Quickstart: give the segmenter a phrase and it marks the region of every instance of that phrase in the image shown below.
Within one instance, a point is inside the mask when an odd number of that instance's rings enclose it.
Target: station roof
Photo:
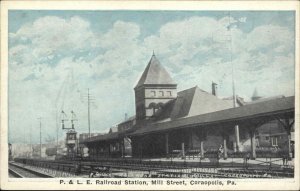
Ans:
[[[233,107],[232,102],[225,100],[219,99],[218,97],[211,94],[201,89],[197,86],[178,92],[177,98],[166,103],[162,108],[158,110],[154,116],[156,120],[174,120],[178,118],[194,116],[226,109]]]
[[[258,117],[269,116],[275,114],[279,114],[287,112],[293,112],[295,107],[294,102],[295,96],[290,96],[292,97],[287,97],[279,98],[262,102],[245,105],[240,107],[227,109],[219,111],[208,113],[190,117],[175,119],[170,121],[157,123],[152,123],[145,126],[130,134],[133,136],[137,136],[139,135],[152,133],[161,131],[165,131],[177,128],[181,128],[194,126],[198,126],[228,122],[236,120],[240,120],[251,119]]]
[[[119,132],[112,132],[114,133],[110,133],[96,136],[92,137],[89,138],[82,141],[82,143],[90,143],[94,142],[103,141],[117,139],[119,136]]]
[[[165,84],[163,85],[169,84],[176,85],[176,84],[173,80],[170,75],[166,70],[160,63],[159,61],[154,54],[153,54],[147,66],[144,71],[135,88],[139,87],[140,86],[148,84],[148,85],[152,84],[160,84],[158,85]]]
[[[122,131],[118,131],[118,126],[113,126],[115,127],[111,127],[108,133],[104,134],[102,134],[85,139],[84,139],[80,142],[84,144],[95,142],[105,141],[118,139],[120,135],[122,135],[128,132],[133,130],[129,129],[131,130]],[[135,116],[133,116],[131,117],[119,124],[119,125],[133,120],[135,119]]]
[[[158,132],[171,130],[179,128],[183,128],[196,126],[211,125],[215,124],[228,122],[242,120],[253,119],[257,117],[261,117],[268,116],[276,114],[280,114],[294,111],[294,102],[295,96],[289,97],[283,97],[265,101],[242,106],[241,107],[226,109],[219,111],[208,113],[190,117],[186,117],[180,118],[165,122],[160,122],[148,124],[143,127],[138,129],[130,134],[132,136],[136,136]],[[86,144],[94,142],[106,141],[118,139],[120,135],[120,131],[96,136],[84,140],[82,143],[86,143]]]

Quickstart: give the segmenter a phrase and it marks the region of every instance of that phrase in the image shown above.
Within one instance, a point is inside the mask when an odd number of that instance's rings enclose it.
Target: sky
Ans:
[[[9,143],[29,143],[31,138],[32,143],[39,143],[39,117],[41,117],[43,143],[56,138],[58,128],[59,139],[64,137],[66,131],[61,129],[60,118],[62,109],[71,119],[71,111],[74,111],[78,120],[75,123],[75,129],[80,133],[88,133],[87,108],[87,96],[88,88],[91,95],[91,133],[105,133],[113,126],[124,120],[125,112],[130,116],[135,115],[134,93],[133,89],[150,59],[154,50],[156,56],[167,70],[178,85],[178,91],[196,86],[210,93],[212,80],[218,84],[218,93],[220,97],[227,97],[232,96],[232,73],[235,80],[236,94],[249,101],[255,88],[262,97],[281,95],[289,96],[294,95],[295,61],[295,13],[291,11],[135,11],[64,11],[10,10],[8,19],[9,45],[8,89],[9,93]],[[70,119],[65,125],[70,127]]]

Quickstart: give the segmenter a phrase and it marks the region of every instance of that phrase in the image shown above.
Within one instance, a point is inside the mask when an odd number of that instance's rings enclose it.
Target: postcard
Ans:
[[[299,190],[299,1],[91,1],[2,1],[1,6],[1,189],[10,190],[26,189],[31,190],[91,190],[246,190]]]

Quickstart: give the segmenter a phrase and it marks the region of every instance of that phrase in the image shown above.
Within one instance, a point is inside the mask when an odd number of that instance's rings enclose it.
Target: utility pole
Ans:
[[[230,39],[230,61],[232,69],[232,83],[233,99],[233,107],[235,108],[237,104],[236,103],[236,97],[235,88],[234,73],[234,65],[232,61],[232,40],[231,25],[230,27],[231,23],[231,13],[229,10],[229,20],[228,29],[230,33],[229,35]]]
[[[23,129],[23,140],[24,146],[26,143],[26,131],[24,127]]]
[[[89,89],[88,87],[88,91],[86,96],[83,96],[87,99],[87,103],[88,109],[87,107],[88,111],[87,110],[88,114],[88,133],[90,139],[91,136],[91,129],[90,114],[90,107],[92,102],[93,104],[93,100],[95,100],[93,97],[90,93]]]
[[[30,143],[30,159],[32,156],[32,127],[30,127],[30,137],[29,135]]]
[[[231,13],[229,10],[228,17],[229,17],[228,19],[229,21],[228,26],[230,41],[230,61],[232,69],[232,82],[233,100],[233,108],[235,108],[237,107],[236,98],[234,74],[234,63],[232,61],[232,39],[231,22]],[[240,142],[239,129],[239,125],[235,125],[234,127],[235,137],[235,142],[233,143],[235,152],[239,152],[240,150]]]
[[[40,128],[40,158],[42,158],[42,139],[41,138],[42,134],[41,127],[42,129],[41,118],[40,116],[38,119],[39,120]]]
[[[56,157],[58,154],[58,136],[59,132],[58,119],[58,114],[56,109],[55,113],[56,111]]]
[[[90,128],[90,100],[89,87],[88,90],[88,95],[87,93],[88,98],[87,96],[88,102],[88,123],[89,135],[89,139],[91,137]]]

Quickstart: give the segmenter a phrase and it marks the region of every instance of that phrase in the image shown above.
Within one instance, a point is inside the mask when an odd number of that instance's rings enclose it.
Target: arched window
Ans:
[[[164,104],[160,102],[160,103],[157,104],[157,109],[161,109],[164,105]]]
[[[148,108],[153,110],[153,114],[152,112],[153,116],[155,113],[156,107],[157,109],[157,104],[153,102],[151,103],[150,103]]]

